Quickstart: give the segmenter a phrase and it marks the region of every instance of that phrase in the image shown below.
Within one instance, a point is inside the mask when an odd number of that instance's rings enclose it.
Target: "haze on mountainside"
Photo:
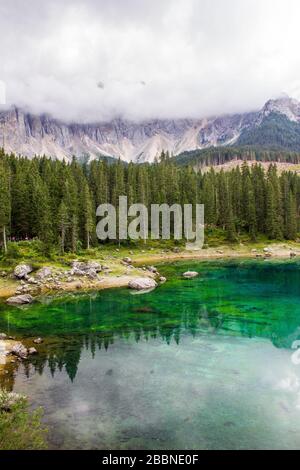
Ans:
[[[218,115],[246,112],[260,109],[269,98],[278,97],[283,90],[295,98],[300,98],[300,60],[297,52],[300,6],[298,0],[214,0],[165,0],[161,2],[157,0],[100,0],[32,1],[13,0],[0,3],[0,25],[2,33],[0,46],[1,66],[0,78],[6,85],[7,106],[14,105],[35,114],[50,113],[54,118],[75,122],[91,122],[108,121],[117,117],[132,120],[192,118],[196,119]]]

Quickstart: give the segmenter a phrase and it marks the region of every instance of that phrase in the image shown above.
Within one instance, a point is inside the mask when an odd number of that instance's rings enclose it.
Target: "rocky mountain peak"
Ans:
[[[272,99],[267,102],[263,108],[262,112],[263,116],[267,116],[272,113],[277,113],[285,115],[290,121],[300,122],[300,104],[297,100],[286,95],[284,95],[276,99]]]

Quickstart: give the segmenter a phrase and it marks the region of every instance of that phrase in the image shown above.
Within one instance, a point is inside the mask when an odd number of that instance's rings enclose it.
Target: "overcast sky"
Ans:
[[[300,63],[299,42],[300,0],[63,0],[0,0],[0,79],[6,83],[6,103],[29,107],[33,112],[49,112],[59,118],[84,121],[105,120],[117,116],[139,119],[154,117],[196,117],[258,109],[268,99],[284,92],[300,99]]]

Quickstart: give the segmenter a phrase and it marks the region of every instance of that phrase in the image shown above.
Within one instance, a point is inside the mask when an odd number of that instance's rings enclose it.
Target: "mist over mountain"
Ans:
[[[6,151],[30,157],[37,155],[46,155],[53,158],[70,160],[73,156],[80,158],[84,156],[93,159],[103,156],[118,158],[128,162],[153,162],[160,154],[162,150],[167,151],[173,156],[189,151],[217,146],[229,146],[233,145],[246,146],[253,145],[267,148],[300,151],[300,104],[297,100],[284,96],[277,99],[268,101],[261,110],[256,112],[217,116],[200,119],[154,119],[147,121],[135,122],[119,118],[112,121],[87,124],[77,123],[67,123],[45,114],[33,115],[15,106],[0,112],[0,141],[4,146]]]

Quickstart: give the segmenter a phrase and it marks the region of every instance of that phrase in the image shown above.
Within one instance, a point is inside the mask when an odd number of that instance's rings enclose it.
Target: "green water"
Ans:
[[[39,355],[19,364],[14,373],[13,387],[15,391],[27,394],[35,405],[42,405],[45,410],[45,421],[50,428],[50,448],[102,449],[300,449],[300,366],[291,361],[293,341],[300,339],[300,265],[296,262],[237,261],[233,262],[180,262],[159,268],[169,281],[151,293],[136,295],[126,289],[113,289],[90,295],[73,295],[61,300],[46,300],[24,309],[0,306],[0,331],[28,339],[28,345],[33,337],[41,336],[46,340],[39,348]],[[180,274],[189,269],[200,272],[198,279],[183,280]]]

